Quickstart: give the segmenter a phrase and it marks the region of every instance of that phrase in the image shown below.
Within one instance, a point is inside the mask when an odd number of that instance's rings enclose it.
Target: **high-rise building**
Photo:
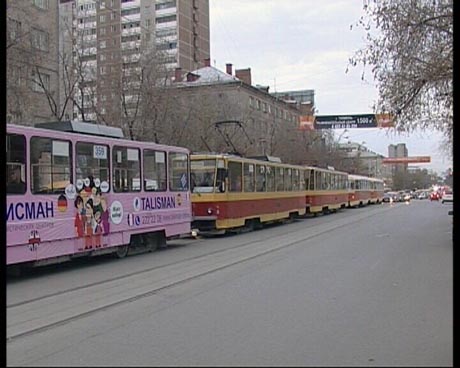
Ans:
[[[400,143],[396,145],[392,144],[388,146],[388,157],[391,158],[399,158],[408,157],[408,151],[405,143]],[[393,175],[398,172],[406,172],[408,167],[407,163],[403,163],[399,164],[400,163],[396,164],[392,164],[392,173]]]
[[[193,70],[203,65],[204,61],[210,55],[209,28],[209,0],[60,0],[61,55],[72,56],[72,65],[77,77],[75,105],[72,114],[74,118],[83,118],[93,120],[104,120],[104,116],[110,113],[114,116],[121,116],[122,110],[126,115],[136,102],[136,89],[141,83],[142,66],[157,64],[157,69],[161,67],[165,74],[172,78],[177,67],[185,72]],[[61,73],[66,71],[61,67]]]

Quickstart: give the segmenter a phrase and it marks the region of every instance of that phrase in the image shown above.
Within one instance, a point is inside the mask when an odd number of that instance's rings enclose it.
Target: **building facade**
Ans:
[[[145,77],[155,72],[158,79],[170,80],[177,66],[187,72],[202,65],[202,60],[209,57],[209,0],[60,0],[61,55],[72,56],[71,61],[67,60],[76,72],[75,100],[71,114],[73,118],[89,120],[113,120],[118,116],[132,117],[133,113],[138,111],[139,91],[146,82]],[[61,69],[62,77],[65,71]]]
[[[338,146],[339,150],[343,152],[343,157],[349,164],[345,166],[344,170],[353,174],[357,174],[384,179],[391,177],[391,172],[387,172],[386,166],[382,164],[384,156],[369,149],[362,144],[354,142],[348,142],[346,143],[339,143]]]
[[[7,122],[25,125],[32,125],[37,122],[55,119],[59,116],[60,87],[58,81],[59,77],[58,66],[58,0],[7,0],[7,35],[6,39],[7,49],[6,53],[7,73]]]
[[[294,147],[284,144],[284,150],[289,152],[283,152],[283,142],[291,137],[298,136],[298,128],[300,111],[293,105],[268,93],[268,87],[250,85],[251,77],[250,68],[233,70],[233,64],[227,63],[225,72],[211,66],[209,58],[204,61],[205,66],[184,74],[181,69],[176,70],[175,82],[169,87],[169,93],[173,94],[174,107],[170,109],[169,120],[166,125],[173,126],[182,120],[186,134],[170,134],[176,137],[184,136],[188,138],[181,141],[175,141],[171,143],[186,146],[193,150],[216,151],[236,151],[245,155],[276,155],[282,157],[287,157],[295,151]]]
[[[401,143],[394,145],[392,144],[388,146],[388,157],[391,158],[401,158],[408,157],[408,151],[405,143]],[[408,168],[408,164],[406,163],[400,163],[396,164],[392,164],[391,167],[392,177],[396,174],[403,174],[407,172]]]

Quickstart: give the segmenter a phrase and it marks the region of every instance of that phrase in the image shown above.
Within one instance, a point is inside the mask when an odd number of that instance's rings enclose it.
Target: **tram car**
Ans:
[[[348,173],[330,169],[315,167],[304,167],[306,198],[306,205],[307,213],[311,213],[315,215],[319,213],[330,213],[346,207],[348,203]]]
[[[7,171],[6,236],[6,265],[26,264],[35,266],[69,260],[75,257],[114,253],[121,258],[134,248],[143,246],[150,250],[166,245],[166,239],[190,234],[191,210],[189,183],[189,151],[185,148],[154,144],[150,142],[140,142],[124,139],[122,129],[81,122],[70,121],[40,124],[35,127],[7,125],[6,146]]]
[[[231,154],[211,153],[197,154],[190,155],[191,166],[192,210],[193,217],[192,228],[203,234],[222,234],[226,232],[236,232],[255,229],[259,228],[268,223],[283,221],[304,215],[306,211],[305,202],[305,185],[303,167],[266,160],[246,158]]]
[[[349,188],[348,192],[348,207],[352,207],[363,206],[370,204],[382,203],[384,194],[384,183],[382,179],[368,177],[359,175],[354,175],[350,174],[348,177]]]

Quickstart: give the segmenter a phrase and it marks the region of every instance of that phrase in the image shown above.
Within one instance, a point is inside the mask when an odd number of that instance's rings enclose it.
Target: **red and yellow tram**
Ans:
[[[191,154],[192,211],[193,215],[192,229],[197,229],[203,233],[223,233],[230,230],[234,231],[257,228],[266,223],[281,221],[304,215],[306,211],[305,202],[305,185],[303,168],[299,166],[270,161],[247,158],[229,154],[219,154],[208,153],[204,154]]]
[[[348,177],[349,186],[348,203],[348,207],[364,206],[365,205],[379,203],[383,202],[384,189],[384,185],[383,180],[377,178],[373,178],[359,175],[353,175],[349,174]]]
[[[305,173],[306,204],[307,212],[315,214],[322,212],[325,213],[336,211],[341,208],[345,208],[348,203],[348,198],[347,181],[348,173],[329,169],[314,167],[305,167],[304,175]]]

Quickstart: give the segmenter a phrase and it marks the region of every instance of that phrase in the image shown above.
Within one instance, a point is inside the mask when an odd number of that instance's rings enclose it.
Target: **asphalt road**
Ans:
[[[330,215],[306,219],[245,234],[197,240],[189,239],[172,241],[167,249],[117,260],[107,257],[39,269],[21,277],[10,277],[7,281],[7,366],[209,366],[453,366],[453,218],[447,214],[452,205],[424,200],[409,203],[386,204],[346,210]]]

